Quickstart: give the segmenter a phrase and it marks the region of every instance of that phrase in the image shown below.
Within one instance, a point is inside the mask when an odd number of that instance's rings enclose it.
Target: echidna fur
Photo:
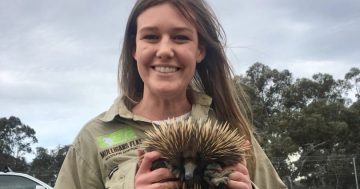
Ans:
[[[159,125],[154,125],[154,128],[145,133],[147,137],[143,142],[143,147],[146,152],[153,151],[158,151],[163,155],[163,159],[158,160],[153,163],[152,169],[163,167],[169,168],[175,176],[175,180],[179,180],[181,189],[218,189],[225,188],[228,181],[228,177],[231,171],[223,168],[235,164],[241,161],[250,147],[246,142],[245,137],[241,135],[236,129],[231,129],[228,123],[220,124],[211,120],[203,121],[195,121],[190,119],[180,121],[170,120]]]

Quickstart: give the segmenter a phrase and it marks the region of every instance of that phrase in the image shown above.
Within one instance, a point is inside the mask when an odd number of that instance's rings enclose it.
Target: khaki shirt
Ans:
[[[86,124],[79,133],[69,150],[64,161],[60,171],[55,185],[55,189],[133,189],[137,163],[137,149],[141,143],[145,131],[153,127],[150,120],[135,115],[127,109],[123,102],[121,97],[118,97],[108,111],[101,114]],[[277,174],[271,163],[253,136],[252,142],[253,144],[256,165],[253,171],[254,175],[251,179],[254,185],[253,188],[266,189],[282,189],[286,187]],[[203,94],[195,93],[194,98],[194,103],[190,115],[194,119],[207,119],[210,110],[211,98]]]

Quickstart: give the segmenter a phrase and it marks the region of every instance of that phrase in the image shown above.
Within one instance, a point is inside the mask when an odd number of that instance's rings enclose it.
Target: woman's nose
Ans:
[[[157,57],[161,59],[166,59],[173,58],[174,56],[174,51],[172,42],[170,38],[165,37],[160,40],[158,48],[156,54]]]

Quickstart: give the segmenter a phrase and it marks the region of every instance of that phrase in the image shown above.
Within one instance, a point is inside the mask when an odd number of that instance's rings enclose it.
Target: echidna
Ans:
[[[232,170],[222,169],[227,166],[234,165],[243,159],[245,152],[251,148],[246,142],[245,138],[237,130],[231,129],[227,123],[221,124],[209,120],[204,122],[200,121],[194,121],[189,119],[180,121],[170,120],[159,125],[154,125],[153,129],[145,133],[147,137],[143,142],[143,147],[146,152],[153,151],[158,151],[163,155],[163,159],[155,161],[152,168],[166,167],[170,169],[180,183],[180,188],[185,189],[203,189],[207,188],[214,189],[226,188],[228,177]]]

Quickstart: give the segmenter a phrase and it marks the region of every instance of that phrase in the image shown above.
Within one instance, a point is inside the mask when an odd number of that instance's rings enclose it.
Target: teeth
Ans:
[[[169,67],[161,66],[157,66],[156,65],[155,70],[162,73],[169,73],[176,72],[177,69],[174,67]]]

